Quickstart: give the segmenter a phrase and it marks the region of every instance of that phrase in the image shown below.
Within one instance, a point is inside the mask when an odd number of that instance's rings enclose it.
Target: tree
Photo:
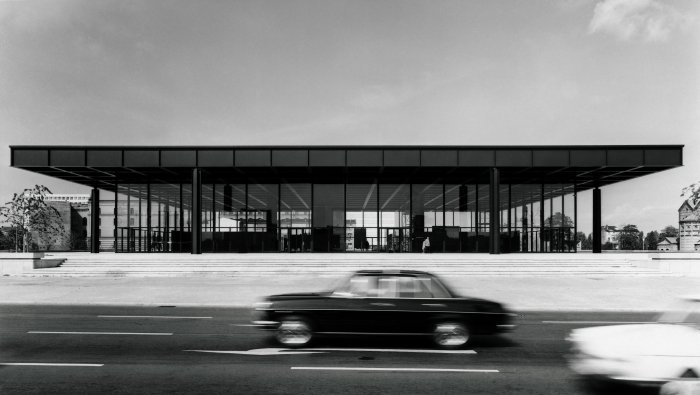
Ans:
[[[682,189],[681,197],[683,197],[693,203],[693,205],[700,200],[700,181],[686,187]]]
[[[36,233],[40,237],[48,237],[61,234],[65,231],[61,225],[61,216],[57,209],[47,204],[45,200],[46,194],[52,193],[48,188],[42,185],[35,185],[34,188],[28,188],[19,194],[15,193],[12,200],[0,208],[0,217],[4,218],[12,227],[15,232],[15,241],[14,249],[17,251],[21,242],[22,252],[28,252],[32,243],[32,232]]]
[[[6,233],[1,228],[0,230],[0,251],[5,250],[12,248],[12,244],[11,241]]]
[[[656,231],[652,231],[648,233],[644,239],[644,243],[647,250],[656,250],[658,245],[659,240],[660,241],[659,237],[659,233]]]
[[[618,234],[618,244],[620,250],[642,250],[642,245],[640,236],[641,232],[638,230],[636,225],[625,225],[622,230]]]
[[[586,238],[586,236],[584,232],[578,231],[576,234],[576,243],[582,247],[585,242]]]
[[[573,227],[574,223],[572,219],[568,216],[564,215],[560,212],[556,212],[550,217],[545,220],[545,224],[554,227]]]
[[[549,242],[551,251],[562,251],[574,249],[575,240],[575,236],[573,232],[573,220],[569,217],[564,215],[560,212],[556,212],[545,220],[545,228],[542,232],[541,236],[545,241]]]
[[[679,233],[678,229],[671,225],[667,225],[660,233],[659,231],[659,240],[662,240],[667,237],[671,239],[674,239],[678,237]]]
[[[580,250],[592,250],[592,238],[591,234],[587,235],[584,232],[578,231],[576,235],[576,241],[579,246]]]
[[[17,231],[13,228],[7,228],[1,232],[4,235],[0,236],[0,250],[14,250],[16,244],[21,244],[22,240],[21,235],[17,235]]]

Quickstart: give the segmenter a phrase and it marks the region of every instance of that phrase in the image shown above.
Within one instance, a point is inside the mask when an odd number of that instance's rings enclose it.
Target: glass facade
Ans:
[[[118,191],[115,195],[115,218],[116,236],[114,248],[116,252],[191,252],[191,201],[192,195],[191,184],[123,184],[118,186]]]
[[[402,253],[421,252],[427,238],[432,253],[449,253],[490,252],[492,214],[497,216],[499,252],[576,252],[576,197],[574,184],[499,184],[496,199],[489,194],[496,190],[486,183],[435,183],[429,184],[391,183],[360,183],[314,184],[310,183],[248,184],[233,184],[205,183],[201,185],[202,252],[371,252]],[[115,202],[116,252],[192,252],[192,184],[154,184],[119,184]],[[498,201],[498,207],[491,208],[494,201]]]

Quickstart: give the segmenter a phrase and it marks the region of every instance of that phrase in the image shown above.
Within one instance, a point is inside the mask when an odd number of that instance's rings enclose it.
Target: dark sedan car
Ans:
[[[275,331],[275,338],[283,345],[293,347],[305,346],[317,335],[346,335],[350,334],[373,335],[428,335],[440,348],[458,348],[467,344],[472,334],[494,334],[514,329],[513,320],[515,315],[496,302],[480,299],[459,296],[450,290],[435,276],[429,273],[417,271],[397,271],[363,270],[354,273],[342,282],[332,291],[312,293],[300,293],[269,296],[255,306],[255,317],[253,324],[263,329]]]

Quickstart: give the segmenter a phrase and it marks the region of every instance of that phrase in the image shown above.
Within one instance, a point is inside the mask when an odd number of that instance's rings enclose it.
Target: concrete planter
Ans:
[[[43,259],[46,253],[42,252],[33,252],[29,253],[0,253],[0,275],[19,275],[31,273],[36,269],[54,267],[58,267],[66,259]]]

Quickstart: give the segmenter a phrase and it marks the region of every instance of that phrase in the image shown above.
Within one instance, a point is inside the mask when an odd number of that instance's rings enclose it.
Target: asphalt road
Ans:
[[[427,341],[414,338],[373,338],[323,339],[315,343],[312,349],[291,350],[281,349],[263,332],[249,326],[250,313],[248,309],[225,308],[92,306],[38,306],[0,305],[0,394],[188,393],[305,394],[580,394],[590,393],[567,367],[565,360],[567,345],[564,339],[571,329],[605,323],[647,321],[654,316],[650,313],[576,312],[521,313],[516,332],[502,336],[474,338],[469,347],[458,352],[445,352],[433,349]]]

